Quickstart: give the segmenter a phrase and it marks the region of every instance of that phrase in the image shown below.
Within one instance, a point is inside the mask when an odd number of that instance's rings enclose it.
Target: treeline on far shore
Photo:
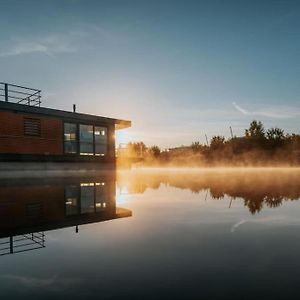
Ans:
[[[275,127],[266,130],[261,122],[255,120],[250,123],[249,128],[245,130],[244,136],[240,137],[234,137],[227,139],[223,136],[213,136],[207,145],[196,141],[187,146],[182,146],[163,150],[157,145],[148,147],[142,142],[132,142],[124,149],[119,150],[118,155],[118,161],[121,163],[127,159],[145,166],[190,166],[205,167],[212,166],[216,167],[221,166],[300,166],[300,134],[286,134],[283,129]]]

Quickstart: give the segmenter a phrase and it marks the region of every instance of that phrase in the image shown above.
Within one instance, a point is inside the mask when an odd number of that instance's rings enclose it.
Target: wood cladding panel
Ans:
[[[62,120],[46,117],[40,117],[35,115],[21,114],[23,113],[6,112],[0,111],[0,153],[29,154],[40,154],[59,155],[63,154],[63,143],[62,139],[63,133]]]

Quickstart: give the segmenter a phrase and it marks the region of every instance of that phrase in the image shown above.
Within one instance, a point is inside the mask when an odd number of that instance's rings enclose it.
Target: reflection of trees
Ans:
[[[264,201],[267,205],[268,207],[272,207],[274,208],[280,206],[285,198],[282,196],[265,196]]]
[[[128,191],[132,193],[144,193],[147,188],[157,189],[163,184],[182,189],[188,189],[195,193],[199,193],[206,190],[210,190],[210,194],[213,199],[222,199],[226,196],[232,197],[233,199],[240,198],[244,199],[244,204],[249,210],[253,214],[261,211],[263,207],[275,208],[281,205],[285,201],[299,200],[300,196],[300,169],[295,169],[291,170],[283,169],[274,170],[260,169],[256,171],[232,171],[226,170],[222,172],[216,171],[170,171],[144,171],[120,172],[118,175],[118,184],[127,186]]]

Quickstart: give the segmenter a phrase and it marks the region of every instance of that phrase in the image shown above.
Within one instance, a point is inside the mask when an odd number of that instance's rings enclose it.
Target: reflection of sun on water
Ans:
[[[129,194],[128,186],[118,186],[117,184],[116,191],[116,199],[117,205],[126,203],[127,201],[128,203],[128,197],[130,193]]]

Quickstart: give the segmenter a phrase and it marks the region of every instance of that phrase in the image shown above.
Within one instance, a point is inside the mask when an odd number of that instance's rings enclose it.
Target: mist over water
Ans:
[[[9,253],[1,256],[0,286],[3,297],[13,299],[43,298],[48,299],[121,299],[287,299],[296,293],[300,264],[298,257],[300,249],[300,168],[271,168],[161,169],[149,168],[75,176],[46,178],[41,181],[37,178],[0,180],[0,246],[2,253]],[[21,252],[22,247],[16,247],[21,237],[35,243],[35,249]],[[13,253],[4,247],[13,235]],[[37,233],[42,233],[43,242],[39,241]]]
[[[276,207],[281,205],[284,201],[295,200],[299,199],[300,195],[300,168],[212,168],[208,169],[170,168],[148,168],[143,169],[136,169],[133,171],[127,171],[118,172],[118,184],[120,187],[125,186],[131,193],[144,193],[148,188],[155,189],[159,189],[164,186],[187,190],[193,193],[200,194],[206,191],[206,196],[214,200],[223,200],[229,197],[233,200],[240,199],[244,200],[244,204],[253,213],[259,212],[264,206],[271,207]]]

